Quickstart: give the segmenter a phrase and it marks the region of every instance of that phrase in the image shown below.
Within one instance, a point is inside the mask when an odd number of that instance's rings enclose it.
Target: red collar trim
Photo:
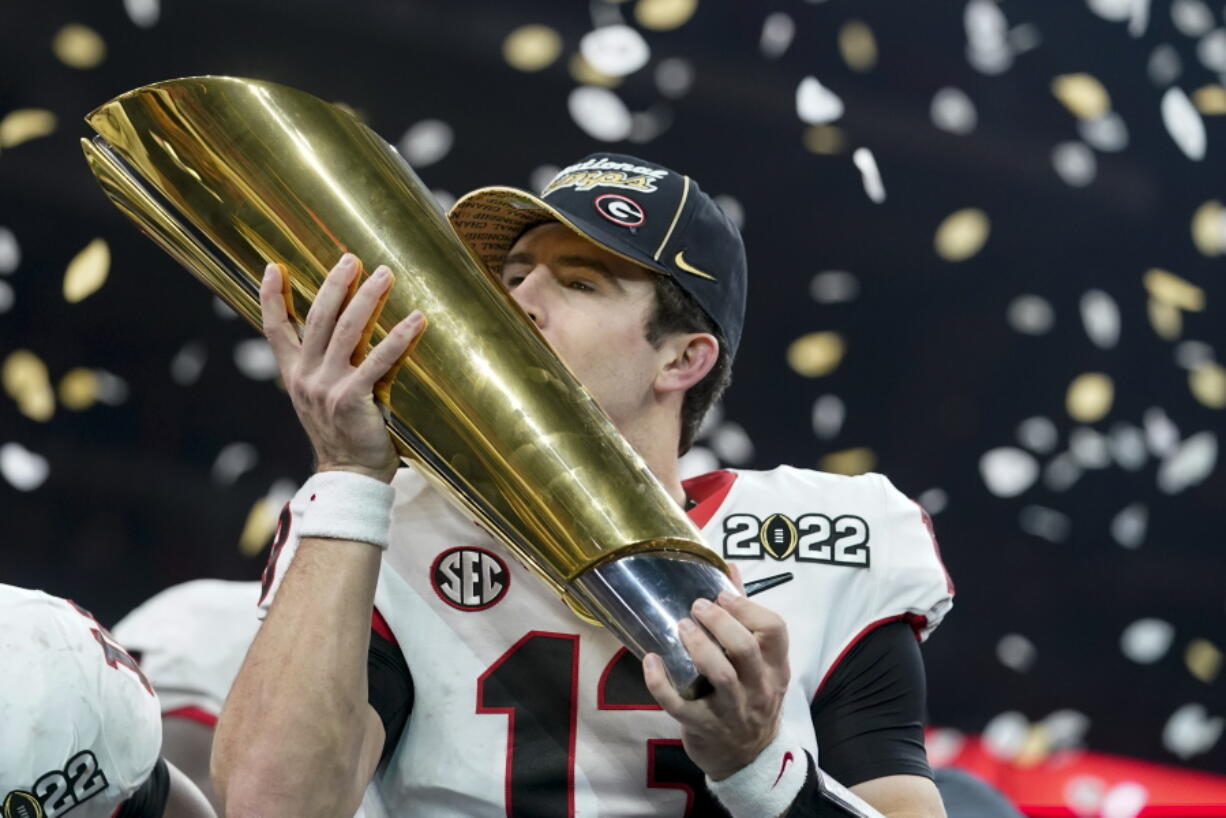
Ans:
[[[725,499],[737,477],[735,473],[724,470],[718,470],[683,481],[682,485],[687,495],[697,503],[686,513],[698,528],[703,528],[715,514]]]

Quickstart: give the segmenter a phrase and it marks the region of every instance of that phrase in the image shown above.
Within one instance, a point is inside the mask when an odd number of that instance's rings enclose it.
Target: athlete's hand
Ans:
[[[688,702],[677,693],[668,680],[659,656],[648,654],[643,661],[646,686],[663,709],[681,723],[683,745],[688,756],[714,781],[728,777],[753,761],[778,734],[781,708],[790,676],[786,625],[779,615],[744,596],[722,592],[714,605],[705,599],[696,600],[692,609],[693,620],[682,621],[681,637],[698,670],[710,681],[715,691],[700,699]],[[693,624],[696,620],[716,639]]]
[[[319,470],[349,470],[390,482],[399,462],[374,397],[376,388],[386,384],[425,325],[425,318],[417,310],[400,322],[362,359],[363,349],[394,280],[389,269],[382,265],[353,292],[362,267],[356,257],[346,253],[326,277],[307,315],[301,341],[289,317],[288,281],[277,264],[267,266],[260,289],[263,329],[275,355],[284,382],[301,423],[311,443]]]

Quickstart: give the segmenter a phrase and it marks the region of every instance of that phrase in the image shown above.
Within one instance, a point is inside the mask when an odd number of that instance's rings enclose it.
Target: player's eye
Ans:
[[[587,292],[595,292],[596,288],[588,282],[583,280],[575,279],[568,282],[566,286],[571,289]]]
[[[524,280],[524,276],[519,274],[510,274],[504,276],[503,280],[504,286],[508,289],[513,289],[520,284]]]

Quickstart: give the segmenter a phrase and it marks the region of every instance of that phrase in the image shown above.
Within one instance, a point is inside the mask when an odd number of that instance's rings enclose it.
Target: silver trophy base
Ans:
[[[712,600],[722,591],[739,593],[729,578],[712,564],[682,552],[666,552],[624,557],[585,572],[571,583],[593,615],[639,659],[648,653],[660,655],[670,681],[682,697],[692,701],[711,692],[710,684],[698,671],[680,639],[677,622],[690,616],[691,604],[700,597]]]

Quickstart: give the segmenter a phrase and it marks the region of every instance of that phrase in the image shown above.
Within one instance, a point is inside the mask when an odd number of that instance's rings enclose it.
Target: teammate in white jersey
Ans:
[[[194,784],[160,757],[161,731],[158,698],[137,664],[90,614],[70,601],[39,592],[0,584],[0,653],[4,658],[4,673],[0,674],[0,814],[5,818],[189,818],[213,818],[214,812]]]
[[[214,751],[213,774],[231,815],[335,815],[350,810],[373,775],[393,816],[813,816],[823,814],[820,767],[887,815],[942,816],[923,748],[924,674],[917,646],[950,608],[952,591],[924,513],[877,474],[848,478],[783,467],[768,472],[720,471],[682,483],[677,466],[708,407],[725,385],[743,324],[746,264],[739,233],[690,178],[634,157],[600,153],[562,170],[540,197],[508,188],[485,188],[460,199],[450,214],[453,224],[701,529],[707,544],[739,568],[746,581],[774,586],[755,599],[732,595],[696,602],[682,639],[715,692],[692,703],[677,696],[653,655],[640,667],[605,630],[586,626],[511,556],[397,461],[372,393],[425,326],[421,314],[410,315],[355,368],[350,357],[391,277],[381,268],[344,304],[360,265],[347,255],[322,285],[300,341],[285,314],[280,270],[269,267],[261,291],[265,329],[320,468],[293,499],[274,546],[268,615],[224,710]]]

